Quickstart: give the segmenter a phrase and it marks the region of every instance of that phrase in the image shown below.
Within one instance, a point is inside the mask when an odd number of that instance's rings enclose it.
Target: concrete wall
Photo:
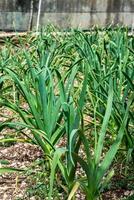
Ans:
[[[95,24],[101,26],[107,25],[111,23],[116,24],[122,24],[127,25],[131,27],[134,26],[134,0],[42,0],[41,14],[40,25],[42,26],[51,23],[59,26],[64,28],[73,27],[80,27],[86,29]],[[14,30],[14,29],[22,31],[23,30],[27,30],[29,22],[30,16],[30,10],[31,0],[0,0],[0,29],[3,30]],[[36,24],[37,18],[38,4],[38,0],[34,0],[33,10],[33,14],[32,27],[34,28]]]

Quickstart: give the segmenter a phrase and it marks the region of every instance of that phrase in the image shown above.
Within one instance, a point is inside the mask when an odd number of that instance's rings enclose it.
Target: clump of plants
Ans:
[[[53,191],[57,183],[65,199],[71,200],[75,198],[75,194],[80,188],[88,200],[95,200],[100,196],[114,174],[114,168],[112,168],[112,164],[119,150],[125,151],[126,162],[134,160],[133,109],[134,94],[133,93],[134,85],[133,81],[134,73],[134,37],[128,35],[127,29],[123,30],[119,28],[115,31],[103,30],[102,32],[96,29],[93,32],[87,33],[77,30],[61,34],[49,32],[43,32],[29,41],[30,35],[23,43],[21,38],[18,38],[19,46],[6,42],[0,54],[0,107],[11,109],[15,113],[12,117],[0,123],[0,131],[7,127],[16,130],[19,134],[12,138],[15,142],[20,141],[27,142],[38,145],[42,149],[44,166],[47,163],[49,171],[47,174],[49,182],[49,190],[44,198],[51,199],[55,195]],[[14,171],[17,169],[5,168],[0,168],[0,173],[7,171]],[[77,175],[78,166],[80,166],[84,175]],[[10,139],[1,139],[0,142],[9,142]],[[25,131],[26,129],[30,130],[30,133]],[[62,147],[59,143],[63,143]]]

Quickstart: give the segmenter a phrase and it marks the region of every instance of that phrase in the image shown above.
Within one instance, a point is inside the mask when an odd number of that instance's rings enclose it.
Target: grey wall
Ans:
[[[111,23],[116,24],[122,24],[130,26],[134,26],[134,0],[42,0],[41,14],[40,25],[42,26],[47,24],[52,23],[61,27],[67,28],[70,27],[80,27],[86,29],[95,24],[100,26],[104,26]],[[12,30],[14,29],[19,30],[27,30],[30,17],[30,4],[31,0],[0,0],[0,30]],[[33,15],[32,27],[34,28],[37,20],[38,0],[34,0]]]

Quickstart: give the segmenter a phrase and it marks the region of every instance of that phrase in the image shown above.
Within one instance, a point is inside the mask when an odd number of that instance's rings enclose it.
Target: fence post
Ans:
[[[28,31],[31,31],[32,29],[33,15],[33,8],[34,0],[31,0],[30,5],[30,16],[28,26]]]
[[[40,21],[41,9],[42,0],[39,0],[38,11],[37,21],[36,28],[36,32],[38,32],[39,26]]]

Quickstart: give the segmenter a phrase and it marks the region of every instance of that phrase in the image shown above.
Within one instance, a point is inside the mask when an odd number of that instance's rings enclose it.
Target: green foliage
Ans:
[[[133,129],[134,125],[133,110],[133,105],[134,97],[133,93],[134,85],[133,81],[134,75],[134,49],[133,51],[134,38],[128,36],[127,30],[120,28],[116,30],[105,30],[102,32],[96,29],[92,32],[86,33],[76,30],[69,33],[65,33],[60,34],[51,32],[42,33],[35,37],[27,36],[24,41],[18,37],[18,46],[7,42],[0,53],[0,107],[7,108],[14,112],[14,118],[13,116],[3,122],[0,122],[0,130],[7,128],[16,130],[19,134],[12,138],[1,139],[0,142],[29,142],[40,147],[47,158],[44,162],[49,162],[49,188],[49,192],[46,196],[51,199],[55,185],[55,182],[60,183],[65,193],[65,198],[72,199],[79,187],[83,190],[87,199],[91,200],[96,199],[114,174],[114,170],[108,171],[114,160],[120,146],[126,150],[126,162],[134,158],[134,140]],[[84,170],[84,177],[80,177],[76,175],[78,164]],[[63,146],[58,145],[65,139]],[[80,153],[81,149],[84,153],[84,158]],[[36,190],[45,186],[41,184]],[[28,134],[26,129],[31,130]],[[60,177],[56,178],[59,173]]]

